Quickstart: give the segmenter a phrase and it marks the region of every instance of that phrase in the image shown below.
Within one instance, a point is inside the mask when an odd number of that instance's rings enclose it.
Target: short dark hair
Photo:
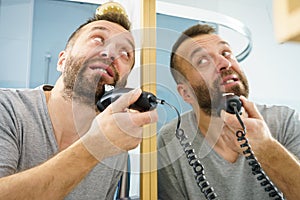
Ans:
[[[172,75],[174,79],[178,84],[179,81],[178,72],[182,75],[184,76],[183,72],[178,65],[176,61],[176,59],[179,55],[176,54],[176,52],[179,47],[184,41],[188,39],[199,35],[210,34],[215,33],[216,31],[213,27],[206,24],[197,24],[190,27],[184,31],[173,45],[170,60],[170,67]]]
[[[95,14],[92,18],[90,18],[84,23],[79,26],[71,35],[68,40],[65,48],[67,49],[69,46],[73,44],[73,39],[76,38],[77,35],[83,27],[95,21],[104,20],[118,24],[128,31],[130,31],[131,27],[131,24],[127,17],[123,14],[114,12],[107,12],[107,13],[99,15]]]

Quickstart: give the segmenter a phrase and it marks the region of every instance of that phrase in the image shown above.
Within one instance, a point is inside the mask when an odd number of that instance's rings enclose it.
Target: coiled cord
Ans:
[[[198,186],[199,186],[200,190],[204,195],[206,199],[210,200],[217,199],[217,194],[215,193],[213,188],[206,179],[205,175],[204,166],[203,166],[195,153],[195,151],[192,147],[191,142],[188,142],[188,138],[184,132],[184,130],[180,128],[181,122],[181,117],[179,111],[173,106],[169,104],[163,100],[159,100],[158,103],[165,104],[167,105],[176,111],[178,117],[177,119],[176,134],[175,132],[176,137],[179,141],[185,153],[188,160],[189,165],[194,168],[194,177]],[[240,116],[237,106],[234,102],[229,105],[231,105],[238,120],[244,131],[239,130],[236,132],[237,140],[240,142],[244,142],[239,146],[242,148],[246,148],[243,153],[248,163],[252,168],[252,174],[255,175],[261,186],[264,187],[265,192],[268,192],[269,196],[275,200],[284,200],[283,194],[279,191],[262,169],[260,164],[255,156],[253,152],[246,136],[246,128]]]
[[[261,186],[264,187],[265,192],[269,192],[269,197],[274,198],[274,200],[284,200],[283,195],[275,186],[269,178],[265,173],[261,167],[261,166],[254,154],[249,143],[247,138],[245,137],[246,135],[246,128],[244,124],[236,107],[235,105],[234,107],[234,111],[237,118],[239,122],[243,129],[243,131],[240,130],[236,132],[237,140],[240,142],[244,141],[243,142],[240,146],[242,148],[247,148],[243,152],[248,163],[252,168],[252,174],[255,175]]]
[[[194,177],[198,186],[200,187],[200,190],[205,196],[208,200],[216,199],[217,197],[216,193],[214,191],[213,186],[212,188],[207,180],[206,180],[204,168],[200,161],[195,153],[195,151],[192,147],[190,142],[187,141],[187,137],[184,132],[183,129],[176,129],[176,136],[182,146],[188,160],[189,165],[194,168]]]
[[[193,168],[194,172],[194,177],[198,186],[199,186],[200,190],[204,195],[206,199],[211,200],[217,199],[217,195],[214,191],[213,186],[212,188],[207,180],[206,180],[204,168],[200,161],[195,153],[195,151],[192,147],[191,143],[187,141],[187,137],[188,138],[184,132],[184,130],[180,128],[181,120],[180,114],[177,109],[173,106],[164,101],[159,102],[162,104],[166,104],[167,105],[176,111],[178,118],[176,129],[176,134],[175,132],[176,137],[179,141],[185,153],[188,160],[189,165]]]

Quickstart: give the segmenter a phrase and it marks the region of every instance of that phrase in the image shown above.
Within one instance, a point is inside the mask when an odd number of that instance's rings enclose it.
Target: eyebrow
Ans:
[[[96,26],[98,27],[94,27],[90,30],[92,31],[99,30],[104,31],[109,33],[110,31],[110,29],[105,28],[107,27],[101,26]],[[134,44],[130,39],[126,38],[125,38],[128,43],[129,43],[133,50],[134,50],[135,47]]]
[[[107,27],[101,26],[95,26],[97,27],[92,27],[91,31],[98,30],[103,30],[109,32],[109,29],[105,28]]]
[[[217,44],[221,44],[226,45],[230,47],[230,44],[228,42],[224,41],[221,41]]]
[[[126,38],[125,37],[126,40],[132,48],[133,52],[135,48],[134,44],[130,39]]]
[[[203,51],[204,48],[200,47],[199,47],[195,49],[194,48],[194,52],[193,50],[190,56],[191,59],[197,52],[199,52]],[[230,47],[229,43],[225,41],[221,40],[223,41],[218,42],[217,46],[218,45],[226,45]]]
[[[201,52],[203,49],[202,47],[197,47],[199,48],[194,49],[191,54],[190,57],[191,58],[195,57],[194,56],[197,52]]]

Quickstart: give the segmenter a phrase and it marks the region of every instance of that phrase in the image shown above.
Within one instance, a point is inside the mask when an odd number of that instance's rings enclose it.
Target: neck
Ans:
[[[200,131],[204,136],[206,140],[214,150],[217,154],[218,154],[224,159],[232,163],[236,161],[239,155],[238,150],[236,147],[236,139],[234,133],[228,131],[225,127],[223,120],[219,117],[215,117],[209,116],[206,114],[200,109],[199,108],[197,113],[196,111],[196,115],[198,122],[198,127]]]
[[[80,104],[75,102],[70,99],[64,97],[62,80],[60,78],[55,85],[55,87],[50,91],[45,91],[48,109],[54,132],[57,142],[59,150],[63,150],[69,146],[81,137],[88,129],[92,121],[95,116],[95,110],[85,105]]]
[[[216,143],[217,139],[218,141],[220,137],[219,137],[222,131],[223,125],[223,120],[221,119],[222,118],[209,116],[200,109],[199,109],[196,115],[198,122],[198,127],[207,140],[213,143]]]

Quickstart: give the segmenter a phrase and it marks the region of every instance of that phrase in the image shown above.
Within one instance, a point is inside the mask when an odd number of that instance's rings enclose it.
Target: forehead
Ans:
[[[196,50],[202,50],[204,49],[208,51],[211,49],[215,49],[218,47],[224,46],[224,45],[228,46],[230,45],[219,36],[220,35],[214,34],[202,34],[204,35],[200,35],[190,38],[186,39],[179,47],[176,53],[177,54],[184,57],[188,56],[194,52]]]
[[[131,41],[133,41],[133,37],[131,33],[119,24],[111,22],[104,20],[98,20],[100,21],[95,21],[88,24],[83,27],[80,34],[85,33],[89,33],[95,31],[101,31],[111,36],[115,36],[118,35],[123,38],[125,37],[127,39]]]

